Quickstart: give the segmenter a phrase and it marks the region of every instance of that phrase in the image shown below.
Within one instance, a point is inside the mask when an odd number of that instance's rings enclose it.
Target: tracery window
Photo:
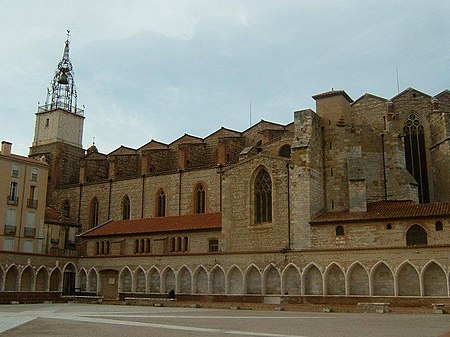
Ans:
[[[161,188],[157,194],[157,216],[160,217],[164,217],[166,214],[166,196],[163,190]]]
[[[205,202],[206,192],[204,187],[201,183],[197,185],[195,189],[195,213],[205,213]]]
[[[99,207],[99,203],[97,198],[93,198],[91,202],[90,209],[90,223],[91,227],[95,227],[98,226]]]
[[[407,169],[415,179],[419,185],[419,202],[424,203],[429,202],[429,193],[426,154],[424,128],[420,121],[415,114],[410,114],[404,125],[403,130],[405,137],[404,146],[405,144],[405,156]]]
[[[128,196],[125,196],[122,201],[122,219],[125,220],[129,220],[130,218],[130,200]]]
[[[255,223],[272,222],[272,183],[271,178],[269,174],[265,169],[261,169],[257,175],[255,180],[254,189],[254,201]]]

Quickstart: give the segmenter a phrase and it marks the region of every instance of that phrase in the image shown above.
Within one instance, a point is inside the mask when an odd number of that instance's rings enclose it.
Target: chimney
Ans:
[[[11,151],[12,143],[6,141],[2,141],[1,146],[1,154],[5,156],[11,156]]]

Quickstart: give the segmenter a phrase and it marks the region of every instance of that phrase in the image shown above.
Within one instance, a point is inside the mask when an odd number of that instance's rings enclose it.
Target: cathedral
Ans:
[[[182,298],[215,301],[248,301],[266,303],[316,303],[339,299],[345,301],[386,298],[388,302],[444,299],[448,302],[450,292],[450,90],[432,96],[411,87],[389,99],[366,93],[354,101],[344,90],[334,90],[314,95],[316,108],[294,111],[292,122],[285,125],[263,120],[243,131],[221,127],[203,139],[186,133],[168,144],[152,140],[136,149],[122,146],[109,153],[103,153],[93,145],[85,150],[82,146],[84,111],[77,106],[77,94],[67,40],[45,104],[38,108],[30,158],[47,162],[48,168],[45,223],[61,228],[70,244],[58,250],[59,237],[45,238],[47,251],[30,254],[3,251],[0,269],[0,291],[41,293],[97,297],[103,299],[127,299],[161,297],[170,293]]]

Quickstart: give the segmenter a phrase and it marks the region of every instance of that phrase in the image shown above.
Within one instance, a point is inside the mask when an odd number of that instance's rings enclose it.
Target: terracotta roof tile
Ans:
[[[379,202],[369,203],[367,207],[367,212],[351,212],[347,210],[335,212],[325,212],[312,219],[311,224],[316,224],[334,222],[365,221],[387,219],[412,218],[423,217],[442,216],[446,216],[450,217],[450,202],[435,203],[419,204],[412,201],[381,201]]]
[[[142,219],[128,220],[112,220],[102,225],[84,232],[79,236],[86,237],[104,236],[117,235],[126,235],[152,233],[170,232],[177,231],[186,231],[201,230],[218,229],[222,229],[222,213],[208,213],[204,214],[198,214],[177,216],[159,217]]]
[[[47,206],[45,209],[45,221],[60,222],[61,220],[61,213],[54,208],[52,207]]]

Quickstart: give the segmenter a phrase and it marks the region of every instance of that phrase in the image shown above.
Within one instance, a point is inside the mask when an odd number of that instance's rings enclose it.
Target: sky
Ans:
[[[315,102],[310,96],[333,89],[343,89],[355,100],[367,92],[389,99],[410,86],[433,96],[450,87],[450,1],[395,0],[302,1],[273,0],[219,1],[214,0],[108,1],[104,0],[52,1],[1,0],[0,6],[0,139],[14,143],[12,153],[26,155],[33,140],[35,116],[38,104],[45,104],[46,93],[63,53],[66,30],[70,30],[70,55],[77,87],[79,107],[85,106],[83,146],[87,148],[94,142],[99,151],[107,154],[122,145],[136,149],[153,139],[168,144],[186,133],[203,138],[224,127],[242,132],[262,119],[282,124],[292,123],[294,111],[309,108],[315,109]]]

